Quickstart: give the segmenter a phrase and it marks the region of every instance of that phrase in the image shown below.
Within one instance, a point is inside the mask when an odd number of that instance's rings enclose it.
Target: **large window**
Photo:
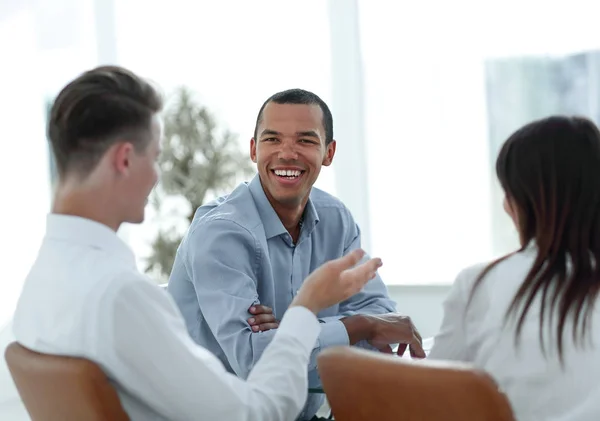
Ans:
[[[515,128],[532,120],[553,114],[584,115],[600,123],[600,50],[565,54],[549,56],[531,55],[487,59],[485,64],[486,78],[486,93],[489,128],[489,141],[492,163],[502,143]],[[502,213],[502,209],[496,205],[492,210],[492,234],[491,239],[494,250],[505,250],[511,242],[509,235],[512,231],[509,220]],[[499,203],[502,199],[502,190],[495,184],[492,188],[493,203]]]
[[[395,284],[442,284],[452,282],[459,271],[466,266],[491,259],[516,248],[518,243],[512,224],[502,209],[503,193],[495,181],[494,164],[499,147],[510,133],[526,122],[555,113],[583,114],[598,121],[599,79],[598,72],[600,37],[593,30],[597,6],[585,5],[511,1],[486,5],[485,10],[472,4],[438,1],[422,3],[360,1],[361,38],[366,82],[366,135],[373,253],[383,257],[386,264],[382,270],[386,283]]]
[[[497,150],[508,134],[525,122],[552,113],[579,113],[598,120],[600,39],[596,32],[596,5],[574,0],[566,7],[545,2],[512,0],[476,7],[469,2],[390,2],[357,0],[362,66],[349,60],[346,73],[331,61],[347,56],[354,38],[331,46],[332,23],[349,18],[342,8],[330,17],[332,1],[313,0],[301,2],[195,1],[173,0],[167,5],[133,0],[108,2],[63,0],[60,9],[44,2],[0,21],[1,38],[13,41],[0,44],[1,55],[23,65],[3,68],[0,83],[3,92],[2,115],[10,115],[3,126],[9,144],[0,176],[5,196],[14,201],[1,209],[7,234],[2,238],[5,249],[22,251],[2,279],[0,322],[12,311],[12,304],[39,242],[50,200],[49,159],[44,133],[45,104],[68,79],[99,62],[118,62],[155,81],[168,97],[178,86],[187,86],[215,116],[219,124],[237,134],[241,151],[247,151],[259,105],[274,92],[296,86],[317,92],[336,111],[349,109],[334,103],[333,86],[353,85],[360,70],[363,83],[361,111],[364,120],[365,166],[355,165],[368,181],[368,199],[356,198],[336,186],[349,185],[358,190],[348,172],[354,167],[347,161],[340,172],[341,156],[348,155],[348,115],[336,116],[339,156],[331,168],[324,168],[317,186],[341,197],[352,209],[357,200],[368,203],[368,214],[361,212],[371,254],[384,257],[383,279],[390,284],[448,284],[464,266],[492,258],[515,248],[517,240],[510,222],[501,210],[502,195],[492,170]],[[142,226],[127,226],[123,235],[133,247],[142,269],[155,233],[164,220],[151,213]],[[178,229],[186,229],[185,219]]]
[[[39,68],[36,53],[36,40],[31,29],[33,24],[32,16],[24,11],[16,11],[0,20],[0,40],[12,40],[8,42],[0,42],[0,57],[8,58],[0,71],[0,113],[2,124],[3,145],[0,168],[0,183],[2,195],[0,210],[0,249],[3,273],[0,277],[0,330],[12,315],[23,281],[35,257],[45,227],[45,216],[49,208],[48,158],[43,132],[44,107],[39,88]]]
[[[80,72],[97,64],[93,20],[93,1],[57,0],[53,2],[21,2],[19,6],[0,8],[0,54],[5,64],[0,71],[0,113],[4,140],[0,178],[3,200],[0,209],[1,240],[0,247],[4,264],[0,284],[0,329],[11,317],[24,280],[34,260],[45,230],[46,216],[50,209],[52,187],[51,174],[54,170],[47,143],[45,129],[49,103],[61,87]]]

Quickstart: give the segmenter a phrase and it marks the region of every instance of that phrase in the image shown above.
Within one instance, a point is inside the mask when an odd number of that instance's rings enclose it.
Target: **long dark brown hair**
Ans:
[[[510,136],[501,148],[496,163],[496,173],[507,199],[516,211],[521,247],[516,253],[524,251],[527,246],[534,244],[537,252],[533,265],[517,292],[506,314],[506,320],[512,315],[518,318],[516,336],[517,344],[527,315],[535,298],[541,298],[540,327],[540,342],[544,350],[544,323],[557,320],[557,342],[559,358],[563,358],[563,332],[568,320],[573,323],[573,340],[576,345],[582,341],[589,329],[591,315],[600,289],[600,183],[600,132],[594,123],[585,118],[553,116],[526,125]],[[489,264],[478,277],[471,293],[471,298],[488,273],[499,263],[515,253],[511,253]]]

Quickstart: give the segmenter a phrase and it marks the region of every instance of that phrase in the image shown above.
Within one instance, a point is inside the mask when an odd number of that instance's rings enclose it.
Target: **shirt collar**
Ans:
[[[133,268],[137,268],[135,257],[132,251],[126,243],[121,240],[115,232],[107,226],[98,222],[89,219],[76,216],[59,214],[49,214],[47,218],[46,237],[50,239],[56,239],[102,250],[124,261]]]
[[[266,238],[269,239],[287,232],[280,219],[267,198],[261,183],[258,173],[249,184],[249,189],[258,210],[259,215],[264,227]],[[315,206],[309,197],[304,213],[302,231],[310,234],[319,221],[319,218]]]
[[[319,221],[319,217],[316,209],[313,202],[310,197],[305,208],[303,219],[303,223],[301,235],[310,235]]]

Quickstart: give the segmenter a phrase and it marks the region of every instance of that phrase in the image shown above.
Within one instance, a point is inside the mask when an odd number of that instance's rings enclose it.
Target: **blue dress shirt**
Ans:
[[[276,331],[253,332],[247,320],[251,315],[247,310],[254,304],[263,304],[272,308],[277,319],[281,319],[305,278],[315,269],[329,260],[337,258],[360,246],[360,231],[348,209],[338,199],[316,188],[312,189],[304,214],[299,239],[295,244],[268,200],[257,175],[250,183],[242,183],[231,193],[199,208],[178,250],[168,287],[183,315],[190,335],[197,343],[213,352],[231,372],[245,379]],[[357,313],[380,314],[395,311],[395,303],[389,299],[386,287],[378,276],[366,285],[361,292],[341,303],[320,312],[321,332],[313,351],[309,365],[309,386],[318,387],[320,383],[316,368],[316,355],[320,350],[333,345],[348,345],[348,335],[340,318]],[[322,396],[311,394],[301,418],[310,419],[322,403]]]

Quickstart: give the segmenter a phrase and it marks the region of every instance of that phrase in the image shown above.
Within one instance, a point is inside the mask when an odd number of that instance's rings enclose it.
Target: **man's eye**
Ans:
[[[305,143],[309,143],[313,144],[316,143],[312,140],[308,139],[300,139],[300,142]]]
[[[277,139],[272,137],[271,138],[267,138],[263,139],[264,142],[268,142],[277,141]]]

